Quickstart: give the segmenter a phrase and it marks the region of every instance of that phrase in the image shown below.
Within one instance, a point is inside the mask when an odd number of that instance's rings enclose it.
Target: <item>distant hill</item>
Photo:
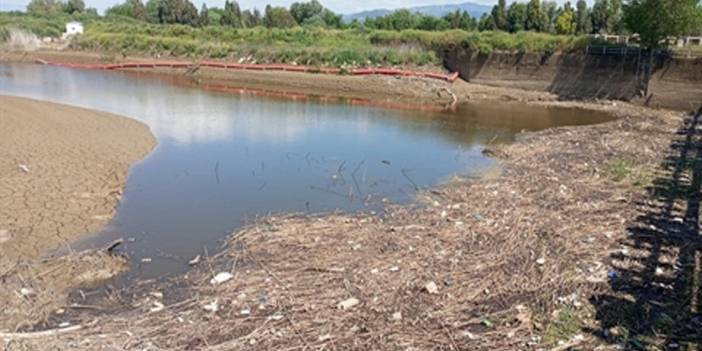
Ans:
[[[491,6],[482,5],[474,3],[466,2],[467,3],[455,4],[433,5],[410,7],[406,9],[411,11],[434,16],[442,16],[446,14],[457,10],[466,11],[473,17],[480,18],[483,14],[491,11]],[[374,18],[387,15],[399,9],[376,9],[374,10],[364,11],[352,14],[343,15],[343,19],[347,22],[350,22],[357,18],[360,22],[366,18]]]

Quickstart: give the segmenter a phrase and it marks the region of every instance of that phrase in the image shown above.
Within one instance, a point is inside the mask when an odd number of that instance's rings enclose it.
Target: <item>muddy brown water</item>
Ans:
[[[543,108],[497,103],[464,105],[452,112],[432,111],[415,106],[399,109],[387,109],[335,98],[288,96],[244,89],[207,89],[139,73],[92,71],[35,65],[3,64],[0,68],[0,94],[28,97],[95,109],[132,117],[147,124],[158,139],[158,146],[147,158],[132,167],[116,217],[101,231],[73,244],[76,249],[100,246],[119,238],[127,240],[122,248],[132,260],[132,268],[123,279],[160,277],[186,270],[190,259],[208,250],[210,254],[220,247],[222,239],[257,216],[280,212],[381,211],[383,202],[411,202],[417,188],[431,187],[453,175],[477,174],[493,165],[494,161],[481,154],[488,143],[513,141],[518,132],[538,130],[555,126],[592,124],[611,120],[607,115],[583,110]]]

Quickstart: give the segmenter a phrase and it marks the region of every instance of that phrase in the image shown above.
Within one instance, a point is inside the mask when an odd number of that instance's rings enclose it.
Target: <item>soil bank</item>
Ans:
[[[32,274],[51,268],[52,260],[37,260],[48,251],[67,244],[77,236],[94,232],[109,221],[115,212],[131,164],[147,155],[155,145],[155,139],[147,126],[137,121],[106,113],[16,97],[0,96],[0,211],[0,276],[4,280],[0,292],[0,303],[6,307],[0,314],[1,326],[12,321],[24,306],[35,305],[44,290],[61,296],[62,289],[73,283],[90,281],[91,271],[99,277],[107,275],[116,268],[108,264],[103,268],[108,270],[100,273],[102,259],[84,257],[79,271],[70,269],[70,259],[62,259],[62,268],[36,277]]]
[[[650,61],[647,57],[637,54],[603,54],[594,50],[590,53],[552,53],[547,54],[496,52],[489,54],[478,53],[468,49],[455,48],[446,51],[443,56],[446,67],[459,73],[462,79],[473,83],[553,93],[563,99],[612,99],[628,101],[647,106],[689,111],[695,109],[702,98],[702,58],[684,58],[661,56],[656,57]],[[646,93],[640,83],[645,71],[645,67],[650,65],[651,76]]]

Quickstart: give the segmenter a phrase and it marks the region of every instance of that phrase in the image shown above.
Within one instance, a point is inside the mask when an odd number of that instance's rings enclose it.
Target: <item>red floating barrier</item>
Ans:
[[[162,67],[175,68],[188,68],[197,66],[226,69],[265,71],[307,72],[338,75],[343,71],[339,68],[316,68],[303,66],[280,64],[251,64],[231,63],[203,60],[198,63],[178,61],[138,61],[113,64],[75,64],[60,62],[39,60],[38,62],[49,65],[72,68],[97,69],[113,70],[117,69],[150,68]],[[356,68],[349,71],[349,75],[376,75],[399,76],[410,76],[444,80],[448,82],[453,82],[459,78],[458,72],[447,74],[406,70],[402,70],[391,68]]]

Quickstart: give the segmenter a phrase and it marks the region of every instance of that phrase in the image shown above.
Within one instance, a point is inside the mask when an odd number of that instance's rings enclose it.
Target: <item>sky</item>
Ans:
[[[439,5],[444,4],[470,2],[492,6],[498,0],[377,0],[370,2],[366,1],[348,0],[321,0],[320,2],[332,10],[338,13],[347,14],[367,10],[382,8],[392,9],[422,5]],[[262,9],[267,4],[279,6],[288,6],[293,2],[301,0],[238,0],[239,3],[243,9],[258,7],[256,8]],[[30,0],[0,0],[0,10],[24,10]],[[124,2],[121,0],[84,0],[87,6],[97,8],[101,13],[107,8],[118,3]],[[209,7],[222,7],[225,0],[205,0]],[[203,0],[191,0],[195,5],[199,9]],[[564,0],[556,1],[562,3]]]

